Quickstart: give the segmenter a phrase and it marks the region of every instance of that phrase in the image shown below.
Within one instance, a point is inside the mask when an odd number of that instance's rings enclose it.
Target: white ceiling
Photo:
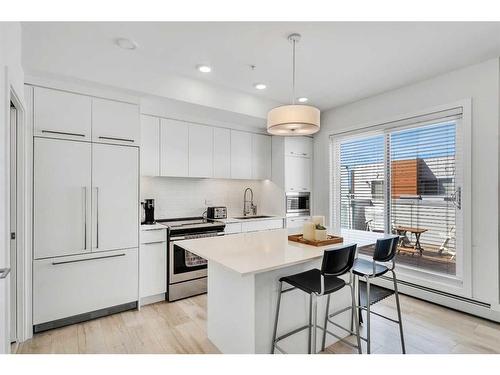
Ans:
[[[276,22],[206,23],[167,22],[41,23],[23,23],[23,61],[26,70],[68,76],[136,90],[217,107],[217,100],[208,96],[220,96],[219,101],[230,102],[248,114],[261,115],[277,102],[285,103],[291,100],[291,46],[285,38],[290,32],[300,32],[303,40],[297,45],[297,96],[308,96],[311,104],[326,109],[392,89],[500,55],[500,23],[404,23],[372,22],[284,23]],[[114,45],[114,39],[127,36],[137,42],[139,46],[135,51],[123,50]],[[211,64],[213,73],[201,74],[194,68],[201,63]],[[258,91],[253,88],[254,82],[266,82],[268,90]],[[253,63],[258,67],[253,71],[248,67]],[[177,96],[176,90],[185,91]]]

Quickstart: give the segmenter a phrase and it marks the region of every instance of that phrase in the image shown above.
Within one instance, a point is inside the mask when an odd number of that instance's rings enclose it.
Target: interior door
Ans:
[[[133,248],[138,246],[139,211],[138,180],[139,168],[139,149],[135,147],[101,144],[92,144],[92,208],[93,226],[92,251],[103,251],[117,249]]]
[[[90,251],[90,201],[91,169],[91,143],[64,140],[60,140],[36,137],[34,142],[34,258],[37,259],[83,253]]]

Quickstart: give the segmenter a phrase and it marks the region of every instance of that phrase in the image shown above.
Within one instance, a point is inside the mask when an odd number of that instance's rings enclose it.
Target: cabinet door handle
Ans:
[[[90,258],[86,259],[80,259],[64,261],[56,262],[52,262],[52,265],[59,265],[73,263],[88,261],[104,259],[119,257],[127,255],[124,253],[120,253],[122,254],[117,254],[99,257]]]
[[[100,248],[99,247],[99,187],[96,187],[96,249]]]
[[[0,279],[5,279],[7,277],[11,270],[10,268],[3,268],[1,269],[0,270]]]
[[[163,240],[158,240],[160,241],[156,241],[141,243],[144,245],[156,244],[160,243],[164,243],[167,241]]]
[[[87,136],[85,134],[75,133],[65,132],[55,131],[45,130],[41,130],[42,133],[54,134],[61,135],[76,136],[83,137]]]
[[[83,187],[84,195],[84,246],[83,250],[86,250],[87,248],[87,187],[85,186]]]
[[[134,143],[135,141],[131,139],[120,138],[114,137],[100,136],[97,138],[107,140],[121,141]]]

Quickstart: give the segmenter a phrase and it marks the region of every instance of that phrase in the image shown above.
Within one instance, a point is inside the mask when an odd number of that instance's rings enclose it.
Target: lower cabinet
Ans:
[[[311,218],[310,216],[300,216],[298,217],[290,217],[286,219],[286,227],[289,228],[302,228],[304,223],[308,222],[312,219]]]
[[[166,237],[163,241],[158,240],[146,243],[141,243],[140,254],[140,289],[141,305],[144,301],[142,299],[153,296],[164,295],[166,292],[166,286],[167,282],[166,278],[167,272],[167,248]],[[156,237],[165,236],[166,229],[148,231]]]
[[[225,227],[225,234],[232,234],[246,232],[260,231],[264,230],[281,229],[283,228],[283,219],[273,219],[271,220],[254,220],[243,222],[227,223]]]
[[[38,260],[34,260],[33,273],[33,324],[36,325],[133,302],[138,300],[138,248],[119,250],[81,255]]]

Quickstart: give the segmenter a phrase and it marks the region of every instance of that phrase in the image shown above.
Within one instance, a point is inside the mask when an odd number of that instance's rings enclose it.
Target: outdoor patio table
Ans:
[[[425,232],[429,230],[428,229],[422,228],[418,228],[402,226],[398,226],[394,229],[396,229],[398,235],[401,236],[406,236],[406,233],[409,232],[415,235],[416,240],[414,245],[414,249],[419,251],[420,255],[422,255],[423,251],[423,249],[420,243],[420,235]]]

